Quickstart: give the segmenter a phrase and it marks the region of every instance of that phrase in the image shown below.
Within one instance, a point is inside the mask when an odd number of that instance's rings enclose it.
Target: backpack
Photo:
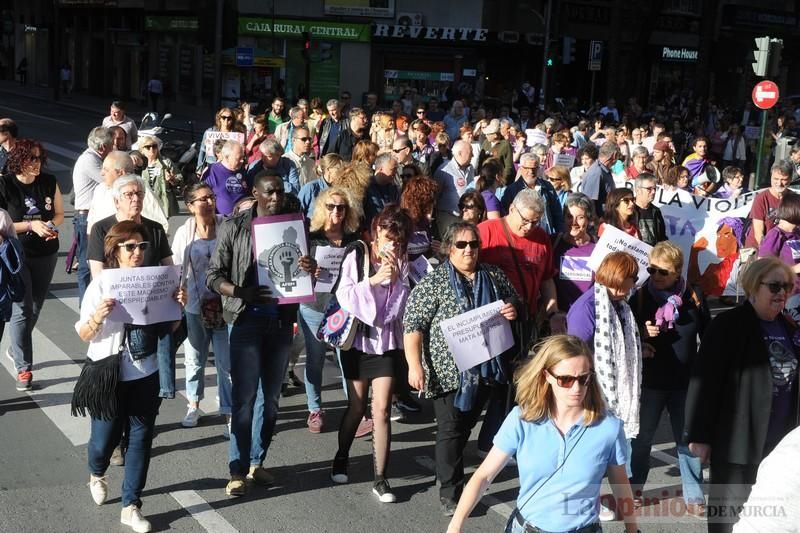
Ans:
[[[12,303],[23,301],[25,294],[25,284],[22,272],[24,261],[24,252],[21,244],[17,238],[5,238],[0,245],[0,320],[6,322],[10,320],[12,312]]]

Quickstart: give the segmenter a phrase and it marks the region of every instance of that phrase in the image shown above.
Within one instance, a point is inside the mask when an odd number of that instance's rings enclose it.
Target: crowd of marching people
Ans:
[[[614,101],[581,117],[569,106],[551,114],[528,107],[491,109],[456,99],[447,111],[433,104],[377,106],[375,97],[359,108],[342,99],[288,102],[276,97],[263,115],[248,106],[219,109],[202,139],[194,172],[184,172],[161,153],[162,139],[138,133],[122,102],[114,102],[103,124],[91,130],[73,172],[73,245],[80,305],[76,333],[88,344],[87,358],[72,399],[73,412],[92,420],[88,454],[89,490],[96,505],[107,501],[109,464],[124,466],[121,522],[139,533],[152,530],[141,509],[159,405],[176,396],[176,352],[183,347],[187,409],[181,424],[188,429],[199,425],[209,353],[216,368],[219,412],[229,442],[227,496],[242,497],[250,484],[270,485],[273,476],[263,465],[276,429],[281,395],[289,384],[306,388],[308,432],[338,431],[338,448],[331,451],[330,481],[348,484],[352,441],[372,434],[374,494],[383,504],[397,501],[389,480],[393,424],[423,409],[421,397],[435,412],[435,470],[442,513],[452,517],[448,531],[458,532],[494,477],[507,465],[517,466],[520,484],[517,505],[505,531],[600,531],[601,522],[622,518],[629,533],[637,532],[636,511],[645,504],[650,452],[663,410],[667,410],[677,450],[686,514],[708,518],[709,532],[734,531],[738,511],[748,498],[761,463],[798,424],[798,319],[784,310],[800,291],[800,196],[788,189],[800,169],[800,144],[783,160],[752,152],[739,120],[714,108],[703,115],[675,101],[677,113],[644,114],[634,100],[620,110]],[[65,203],[41,142],[23,137],[12,119],[0,119],[0,245],[3,325],[9,321],[10,350],[20,392],[32,389],[35,363],[31,337],[56,267]],[[712,320],[704,287],[696,281],[690,255],[669,239],[666,222],[655,200],[658,189],[707,198],[737,199],[754,186],[747,179],[757,156],[769,162],[770,185],[755,196],[749,217],[721,223],[717,249],[729,238],[749,258],[737,277],[746,299]],[[260,284],[251,228],[255,218],[300,213],[306,222],[309,248],[296,265],[315,280],[323,273],[314,257],[318,246],[345,250],[332,289],[303,304],[279,304],[270,288]],[[181,265],[181,279],[174,295],[184,319],[143,326],[112,321],[115,303],[103,286],[102,270]],[[471,368],[460,369],[441,322],[496,302],[498,315],[512,324],[513,347]],[[652,247],[646,267],[623,250],[607,253],[593,270],[586,266],[604,232],[621,232]],[[326,414],[322,391],[323,365],[333,350],[348,404],[338,420]],[[345,310],[358,325],[346,344],[328,343],[323,331],[332,310]],[[484,461],[469,480],[465,474],[464,447],[483,414],[477,449]],[[796,116],[788,114],[779,118],[772,138],[796,134]],[[293,371],[300,345],[306,356],[302,379]],[[614,496],[600,498],[603,479],[608,478]],[[703,464],[710,464],[710,483],[703,475]],[[418,273],[420,257],[430,268]]]

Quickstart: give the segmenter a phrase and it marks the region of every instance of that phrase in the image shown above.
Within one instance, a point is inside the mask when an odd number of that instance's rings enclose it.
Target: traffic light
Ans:
[[[753,71],[758,76],[763,77],[767,75],[767,71],[770,52],[770,37],[761,37],[754,39],[757,48],[753,52],[753,57],[754,61],[752,64]]]
[[[770,78],[777,78],[780,74],[780,67],[783,42],[781,39],[773,39],[770,41],[769,52],[768,67],[767,72]]]
[[[552,57],[548,57],[546,61],[546,65],[548,68],[553,66],[554,62]]]
[[[573,63],[575,60],[575,48],[576,38],[568,36],[563,36],[563,64],[567,65]]]
[[[331,43],[323,42],[319,43],[319,47],[320,53],[319,61],[325,61],[333,59],[333,49],[332,51],[333,46]]]
[[[311,41],[309,32],[303,32],[302,35],[303,42],[302,55],[303,59],[308,63],[311,59]]]

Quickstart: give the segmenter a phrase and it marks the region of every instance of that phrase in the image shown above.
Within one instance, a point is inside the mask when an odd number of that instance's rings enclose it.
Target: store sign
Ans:
[[[182,31],[193,32],[199,30],[199,20],[194,17],[180,17],[158,16],[145,16],[145,31],[173,31],[178,32]]]
[[[366,24],[345,23],[324,21],[292,20],[288,19],[272,19],[239,17],[239,35],[271,36],[302,39],[304,32],[308,32],[312,39],[335,41],[345,41],[370,42],[370,26]]]
[[[327,15],[336,15],[387,18],[395,16],[395,0],[383,0],[380,7],[370,5],[377,2],[366,2],[363,0],[324,0],[324,13]]]
[[[450,82],[454,81],[454,74],[445,72],[412,71],[400,70],[384,70],[384,78],[389,79],[421,80],[434,81],[441,81]]]
[[[694,62],[698,60],[698,50],[682,47],[678,48],[674,47],[664,46],[661,49],[661,59],[665,61]]]
[[[373,38],[416,39],[439,41],[458,41],[463,42],[470,41],[485,42],[489,33],[487,29],[481,28],[421,26],[391,25],[387,24],[375,24],[373,32]]]

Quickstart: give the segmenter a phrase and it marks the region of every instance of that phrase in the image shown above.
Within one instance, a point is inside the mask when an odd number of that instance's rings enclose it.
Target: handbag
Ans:
[[[316,333],[317,339],[329,345],[335,349],[349,350],[352,346],[361,323],[355,315],[342,308],[335,294],[341,275],[341,266],[339,276],[332,291],[333,295],[325,310],[323,319]],[[369,270],[369,250],[363,241],[359,240],[354,243],[354,248],[358,254],[357,246],[363,248],[363,268],[358,275],[359,282]]]

